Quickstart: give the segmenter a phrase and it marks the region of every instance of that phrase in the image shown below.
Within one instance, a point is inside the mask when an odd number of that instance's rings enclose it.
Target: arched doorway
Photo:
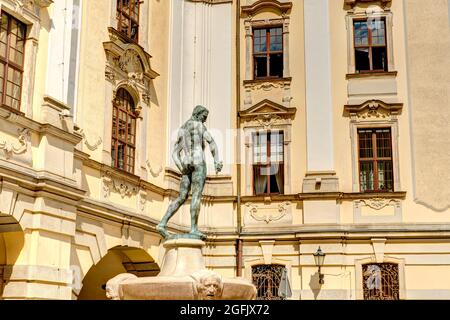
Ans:
[[[144,250],[139,248],[119,246],[111,249],[108,252],[97,264],[90,269],[82,281],[83,285],[78,297],[79,300],[107,300],[106,296],[105,285],[107,281],[121,273],[131,273],[139,277],[146,277],[155,276],[160,272],[160,268],[151,256]]]
[[[5,298],[6,289],[9,282],[12,269],[16,262],[24,245],[24,233],[18,222],[10,215],[0,214],[0,300]]]

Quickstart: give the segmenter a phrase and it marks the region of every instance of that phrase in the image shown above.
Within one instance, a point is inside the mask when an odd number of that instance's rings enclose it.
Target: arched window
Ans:
[[[252,280],[257,289],[257,300],[280,300],[283,298],[279,294],[279,290],[282,277],[285,266],[281,265],[271,264],[273,265],[257,265],[252,267]]]
[[[112,136],[111,152],[112,158],[112,166],[119,169],[124,170],[130,173],[134,173],[136,133],[136,120],[137,116],[135,110],[135,103],[130,93],[121,87],[117,92],[116,96],[113,102]]]
[[[118,31],[122,33],[132,40],[138,42],[139,26],[139,8],[141,1],[139,0],[117,0],[117,11],[118,27]]]

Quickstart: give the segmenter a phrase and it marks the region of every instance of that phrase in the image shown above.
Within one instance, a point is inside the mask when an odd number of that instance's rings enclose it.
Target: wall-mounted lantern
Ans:
[[[321,251],[320,245],[318,249],[314,255],[313,253],[316,266],[318,266],[319,279],[319,283],[322,284],[324,284],[324,274],[321,273],[321,268],[323,265],[325,257],[326,254]]]

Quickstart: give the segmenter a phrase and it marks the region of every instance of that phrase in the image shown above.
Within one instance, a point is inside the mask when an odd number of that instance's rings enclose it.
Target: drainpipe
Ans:
[[[241,138],[240,133],[241,121],[239,113],[241,100],[240,97],[241,93],[240,80],[240,53],[240,14],[241,0],[236,0],[236,19],[235,23],[236,33],[236,41],[235,45],[236,49],[236,112],[237,110],[236,119],[237,140],[236,143],[236,157],[237,165],[236,163],[237,177],[237,230],[236,251],[236,276],[238,277],[242,276],[242,254],[243,240],[240,238],[242,230],[241,209]]]

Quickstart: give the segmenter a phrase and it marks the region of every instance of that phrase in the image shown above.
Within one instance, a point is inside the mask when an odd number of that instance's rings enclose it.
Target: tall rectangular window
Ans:
[[[253,48],[254,70],[254,79],[263,78],[283,78],[283,38],[282,27],[276,27],[272,28],[253,29]]]
[[[384,18],[375,19],[354,20],[353,24],[354,28],[355,67],[357,73],[370,72],[381,72],[388,71],[386,35],[386,24]]]
[[[24,56],[26,36],[26,25],[15,18],[2,11],[1,15],[0,38],[0,101],[2,105],[14,109],[19,110],[21,101],[22,84],[24,61]]]
[[[253,187],[255,195],[270,194],[284,194],[284,138],[283,131],[267,131],[265,132],[258,132],[253,134]]]
[[[388,128],[375,129],[358,129],[359,151],[359,160],[360,184],[361,192],[380,191],[384,192],[389,191],[394,191],[393,184],[393,173],[392,150],[391,130]]]
[[[134,174],[136,141],[136,121],[137,117],[135,107],[135,103],[130,93],[121,87],[117,92],[116,96],[113,102],[112,136],[111,151],[112,161],[111,166],[126,171]]]
[[[118,31],[122,33],[132,40],[136,42],[138,41],[139,31],[139,13],[141,0],[117,0],[117,11],[118,27]]]

